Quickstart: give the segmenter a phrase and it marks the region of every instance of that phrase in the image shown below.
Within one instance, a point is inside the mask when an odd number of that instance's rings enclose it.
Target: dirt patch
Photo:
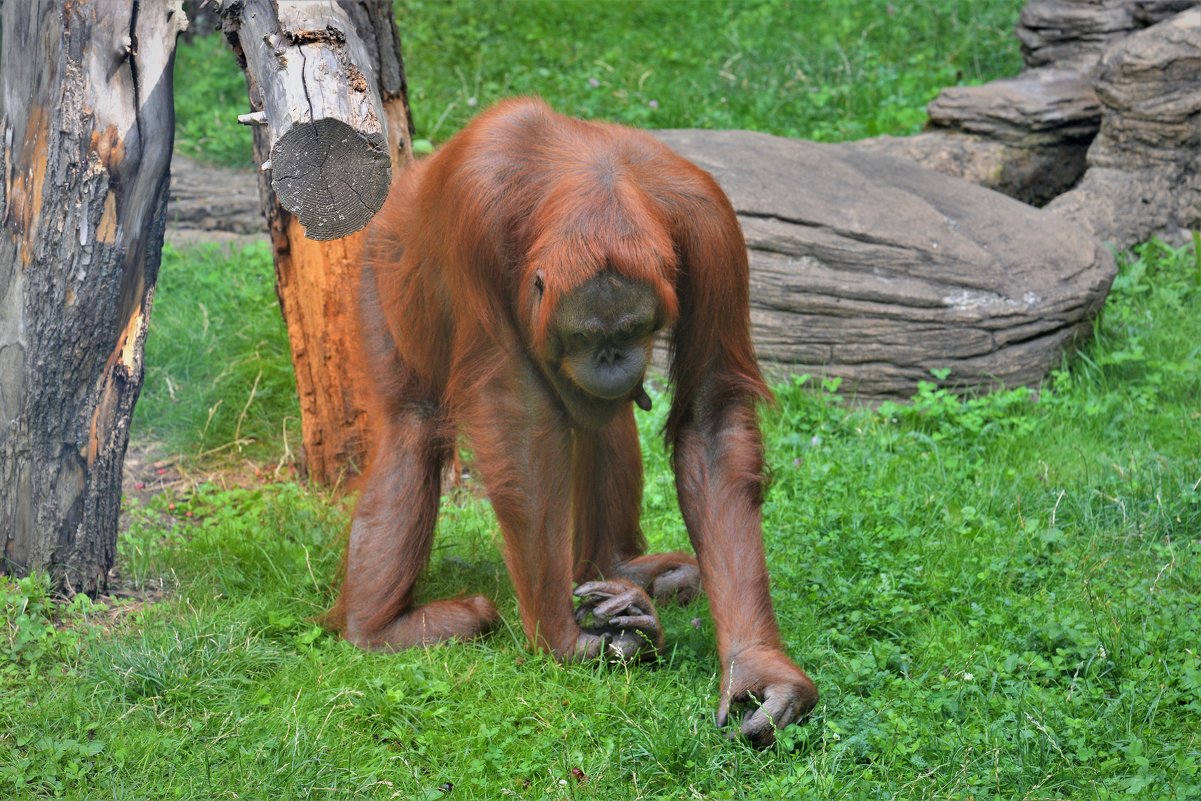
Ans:
[[[204,465],[190,464],[192,460],[173,455],[158,441],[135,441],[129,443],[124,463],[123,496],[145,505],[165,491],[184,496],[200,484],[208,484],[222,489],[254,487],[269,482],[299,480],[297,464],[286,461],[273,465],[258,464],[248,460],[220,459]]]
[[[132,498],[144,505],[157,495],[163,492],[177,487],[187,481],[178,468],[176,459],[168,455],[162,444],[154,441],[131,441],[128,446],[124,463],[122,490],[124,498]],[[125,530],[127,525],[123,514],[121,530]]]

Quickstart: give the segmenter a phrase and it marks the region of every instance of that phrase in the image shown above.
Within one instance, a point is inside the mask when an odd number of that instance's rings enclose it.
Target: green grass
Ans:
[[[189,157],[206,162],[249,169],[253,167],[251,129],[237,123],[237,115],[249,112],[249,102],[244,77],[223,35],[214,33],[180,41],[177,48],[174,78],[176,125],[174,150]]]
[[[217,247],[195,247],[182,252],[165,247],[152,315],[152,334],[148,337],[145,352],[146,373],[132,428],[135,438],[161,441],[170,451],[192,458],[219,454],[276,462],[299,443],[299,412],[287,334],[276,298],[270,248],[264,243],[230,252]]]
[[[718,690],[712,627],[705,605],[662,609],[669,649],[658,667],[559,666],[526,650],[488,503],[466,492],[445,498],[425,598],[478,590],[498,599],[504,626],[482,641],[391,655],[366,655],[323,633],[311,621],[329,602],[347,504],[289,482],[229,490],[206,484],[128,504],[118,554],[122,577],[150,601],[53,603],[38,578],[0,584],[0,798],[451,798],[1192,799],[1201,796],[1201,284],[1201,254],[1150,243],[1125,260],[1093,342],[1040,387],[960,400],[931,379],[912,402],[863,411],[840,402],[837,383],[797,379],[762,416],[773,482],[763,510],[776,607],[789,650],[822,687],[822,701],[812,718],[764,754],[727,740],[711,723]],[[1010,32],[1019,3],[886,3],[528,2],[398,4],[419,134],[441,141],[496,97],[536,90],[564,111],[652,126],[726,125],[830,139],[913,131],[924,104],[940,86],[1016,72],[1018,50]],[[296,400],[266,246],[231,253],[205,249],[165,252],[147,347],[147,379],[132,431],[206,466],[230,455],[273,464],[296,448]],[[225,44],[208,37],[180,51],[180,150],[213,161],[249,163],[248,137],[232,120],[246,101]],[[659,435],[667,400],[658,397],[654,413],[639,416],[647,465],[643,523],[656,549],[687,545]]]
[[[835,385],[800,380],[778,389],[779,406],[762,415],[773,482],[765,505],[766,540],[778,613],[789,649],[819,683],[823,700],[807,724],[786,730],[779,748],[761,754],[725,738],[711,723],[717,688],[712,627],[704,606],[663,609],[669,648],[659,667],[559,666],[526,650],[487,503],[468,494],[444,498],[440,537],[424,596],[482,590],[499,600],[505,625],[483,641],[391,655],[366,655],[321,632],[310,620],[328,603],[345,507],[290,483],[227,491],[208,486],[127,509],[131,525],[121,541],[121,570],[136,585],[168,588],[166,600],[142,607],[99,608],[84,599],[56,608],[35,580],[0,584],[0,796],[8,798],[492,798],[1193,799],[1201,796],[1201,433],[1201,296],[1193,253],[1152,243],[1125,262],[1093,343],[1041,387],[958,400],[931,380],[912,403],[862,411],[838,401]],[[656,548],[685,543],[665,455],[657,443],[666,403],[639,419],[649,466],[643,521]]]
[[[1022,2],[826,2],[822,0],[587,2],[580,0],[511,0],[493,3],[446,3],[435,0],[402,0],[398,16],[418,133],[441,141],[459,128],[480,108],[512,94],[542,94],[564,113],[654,128],[685,127],[743,128],[823,140],[853,139],[884,133],[912,133],[925,122],[924,106],[945,86],[1016,73],[1021,65],[1013,30]]]
[[[943,87],[1015,74],[1022,67],[1014,28],[1022,0],[919,0],[912,2],[797,0],[647,0],[499,0],[495,2],[446,2],[442,0],[397,0],[397,16],[418,137],[443,142],[483,107],[507,96],[537,93],[565,113],[652,128],[688,127],[743,128],[825,141],[917,132],[925,122],[925,106]],[[181,45],[177,73],[178,148],[184,153],[220,163],[250,167],[250,135],[235,119],[247,106],[244,84],[222,37],[212,35]]]

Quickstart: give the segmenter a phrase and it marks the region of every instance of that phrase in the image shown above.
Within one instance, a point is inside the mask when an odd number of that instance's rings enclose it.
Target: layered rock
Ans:
[[[928,107],[929,121],[927,132],[911,137],[880,137],[853,143],[859,149],[907,158],[936,171],[964,179],[1034,205],[1042,205],[1073,186],[1085,170],[1087,149],[1100,124],[1100,103],[1089,82],[1070,70],[1041,69],[1028,71],[1019,76],[979,86],[946,88]]]
[[[1104,47],[1159,12],[1163,1],[1149,0],[1140,15],[1133,0],[1030,0],[1022,11],[1016,30],[1028,69],[1016,77],[993,81],[985,85],[946,88],[927,107],[929,119],[926,132],[907,138],[881,137],[856,143],[861,148],[914,160],[926,167],[1003,193],[1024,202],[1041,206],[1073,187],[1085,172],[1087,149],[1100,127],[1100,104],[1090,78]]]
[[[1102,303],[1115,271],[1111,255],[1076,225],[998,194],[886,155],[747,132],[683,130],[658,132],[663,141],[714,174],[733,202],[746,236],[751,262],[753,332],[760,358],[774,370],[842,377],[847,392],[867,401],[908,394],[935,369],[947,368],[958,386],[984,388],[1037,382],[1060,361],[1065,347],[1090,330],[1090,319]]]
[[[209,165],[200,165],[185,157],[175,154],[172,161],[168,208],[168,223],[172,230],[191,230],[211,232],[228,232],[243,235],[267,233],[267,224],[262,212],[256,179],[254,173]]]
[[[1130,0],[1031,0],[1023,8],[1015,31],[1021,43],[1024,61],[1028,67],[1054,66],[1087,74],[1092,70],[1101,54],[1111,42],[1129,34],[1137,25],[1135,14],[1137,3]]]
[[[1111,45],[1099,63],[1095,85],[1103,107],[1101,130],[1087,154],[1088,170],[1078,187],[1053,201],[1047,208],[1078,222],[1100,238],[1121,249],[1151,236],[1180,240],[1183,229],[1201,228],[1201,8],[1193,8]]]
[[[1051,66],[1061,69],[1071,69],[1086,75],[1093,73],[1101,57],[1110,46],[1136,31],[1156,24],[1198,5],[1198,0],[1031,0],[1023,8],[1016,29],[1026,65],[1033,68]]]

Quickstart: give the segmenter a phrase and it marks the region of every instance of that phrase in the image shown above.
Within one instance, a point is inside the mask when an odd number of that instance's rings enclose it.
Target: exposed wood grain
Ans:
[[[311,1],[277,4],[281,19],[272,24],[267,17],[276,7],[265,0],[249,0],[243,5],[227,3],[222,6],[224,30],[245,65],[251,108],[266,111],[267,125],[254,125],[255,153],[260,162],[270,160],[270,170],[259,175],[259,188],[274,247],[278,293],[289,333],[301,410],[303,468],[311,480],[332,485],[361,468],[368,434],[359,376],[348,368],[354,348],[356,271],[363,238],[353,231],[383,203],[389,170],[401,170],[411,161],[411,132],[404,75],[390,0],[340,0],[336,3]],[[305,197],[320,213],[320,220],[289,212],[284,197]],[[310,161],[320,169],[304,175],[331,174],[301,191],[298,187]],[[323,145],[343,135],[358,155],[348,160],[347,151]],[[294,120],[295,137],[281,147],[285,119]],[[356,139],[339,127],[345,123],[366,135]],[[335,214],[332,210],[344,199],[352,209]],[[310,89],[302,103],[297,85]],[[297,108],[281,117],[275,107]]]
[[[336,239],[362,229],[384,202],[392,175],[385,112],[369,47],[346,11],[332,0],[291,0],[283,4],[264,0],[226,1],[221,8],[227,31],[235,33],[247,73],[253,78],[252,107],[265,116],[272,191],[282,206],[299,220],[307,237],[318,240]]]
[[[59,0],[51,3],[4,3],[0,52],[0,171],[4,178],[0,207],[0,529],[5,572],[48,571],[61,590],[102,591],[115,557],[122,465],[132,411],[142,383],[142,350],[161,250],[173,133],[172,69],[176,36],[186,24],[179,2],[115,3]]]

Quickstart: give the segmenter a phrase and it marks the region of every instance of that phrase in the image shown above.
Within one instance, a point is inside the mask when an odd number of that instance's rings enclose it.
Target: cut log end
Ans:
[[[363,228],[384,203],[391,180],[391,162],[384,133],[364,134],[337,119],[325,118],[314,122],[294,126],[280,137],[271,151],[272,187],[281,205],[296,217],[304,227],[306,237],[316,240],[339,239]]]

